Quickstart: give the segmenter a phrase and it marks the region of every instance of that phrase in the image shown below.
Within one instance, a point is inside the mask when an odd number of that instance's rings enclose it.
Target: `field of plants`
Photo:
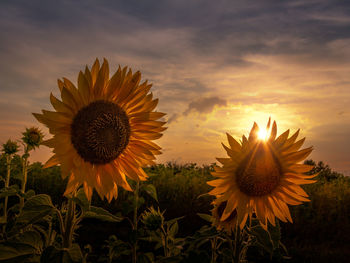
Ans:
[[[59,166],[44,169],[41,163],[29,164],[25,194],[20,192],[23,178],[23,157],[15,154],[11,163],[11,175],[9,186],[5,187],[7,168],[6,155],[0,157],[0,173],[2,180],[0,195],[1,211],[3,215],[5,197],[8,197],[8,210],[6,222],[2,221],[0,251],[0,262],[130,262],[134,261],[143,262],[229,262],[230,244],[228,235],[211,226],[212,197],[206,194],[213,188],[205,182],[213,179],[211,173],[215,164],[199,167],[195,164],[178,165],[174,163],[160,164],[145,169],[150,179],[139,184],[129,182],[135,191],[131,192],[120,189],[118,198],[109,203],[94,193],[90,204],[81,190],[73,199],[77,206],[76,216],[79,220],[75,226],[72,249],[68,252],[57,249],[64,238],[60,233],[60,217],[66,218],[68,199],[62,197],[68,180],[62,180]],[[311,159],[305,162],[316,166],[310,173],[318,173],[317,182],[303,187],[310,197],[311,201],[291,208],[292,223],[280,223],[277,229],[269,226],[269,233],[252,222],[246,233],[248,237],[240,244],[246,248],[245,262],[346,262],[350,256],[350,179],[332,170],[322,162],[315,164]],[[24,207],[20,207],[21,197],[25,200]]]

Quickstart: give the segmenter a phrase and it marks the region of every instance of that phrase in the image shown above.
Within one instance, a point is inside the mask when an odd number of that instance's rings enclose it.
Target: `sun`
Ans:
[[[268,136],[267,137],[268,133],[267,129],[262,128],[264,129],[259,129],[258,134],[257,132],[258,138],[259,140],[266,141]]]

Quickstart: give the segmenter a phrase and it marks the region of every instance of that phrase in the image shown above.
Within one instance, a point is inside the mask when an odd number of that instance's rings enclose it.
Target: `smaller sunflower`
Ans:
[[[307,194],[299,185],[314,183],[316,180],[309,180],[317,175],[306,175],[305,173],[311,170],[314,167],[298,163],[304,159],[312,152],[312,147],[299,150],[306,138],[296,141],[299,134],[299,130],[289,137],[289,129],[276,138],[277,130],[276,122],[274,122],[269,136],[266,140],[259,140],[258,136],[259,128],[255,122],[247,139],[243,134],[241,143],[237,142],[233,137],[227,134],[229,147],[223,145],[229,157],[227,158],[216,158],[222,165],[222,167],[215,167],[215,171],[211,174],[219,179],[210,181],[207,183],[215,188],[208,193],[217,197],[216,203],[223,206],[225,210],[221,213],[220,222],[226,222],[236,210],[237,212],[237,219],[242,229],[248,218],[254,214],[266,230],[268,221],[275,226],[275,217],[284,222],[293,222],[287,205],[297,205],[309,200]],[[270,129],[270,119],[266,128]]]
[[[142,222],[149,230],[154,231],[158,229],[163,225],[164,221],[164,215],[163,217],[164,212],[159,211],[159,207],[156,211],[152,206],[148,211],[145,211],[142,215],[141,220]]]
[[[27,146],[29,151],[36,148],[39,147],[42,142],[43,138],[44,137],[42,132],[37,128],[36,127],[32,127],[30,128],[26,128],[26,131],[22,133],[23,137],[22,136],[22,140]]]
[[[3,148],[2,150],[4,154],[11,155],[16,153],[17,151],[18,153],[18,148],[19,148],[18,144],[16,142],[9,139],[4,145],[3,143]]]

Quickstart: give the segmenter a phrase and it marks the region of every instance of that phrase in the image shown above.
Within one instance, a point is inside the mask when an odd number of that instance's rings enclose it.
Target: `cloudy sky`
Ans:
[[[113,71],[121,64],[141,71],[143,80],[148,79],[153,85],[152,91],[160,100],[157,110],[167,113],[168,129],[158,142],[164,150],[158,161],[194,162],[207,164],[215,162],[215,157],[225,157],[221,142],[226,142],[226,131],[238,139],[249,132],[255,120],[261,126],[265,126],[270,115],[276,121],[280,133],[287,129],[294,131],[300,128],[302,137],[306,137],[305,146],[315,146],[311,158],[317,161],[323,160],[336,170],[350,175],[350,1],[323,0],[285,1],[246,0],[238,1],[157,0],[99,1],[84,0],[76,1],[20,1],[13,0],[0,2],[0,144],[9,138],[18,139],[25,127],[40,126],[30,113],[52,108],[49,103],[50,91],[58,96],[57,78],[66,77],[76,83],[78,72],[98,58],[107,58]],[[43,147],[33,154],[32,161],[45,161],[50,155],[50,149]]]

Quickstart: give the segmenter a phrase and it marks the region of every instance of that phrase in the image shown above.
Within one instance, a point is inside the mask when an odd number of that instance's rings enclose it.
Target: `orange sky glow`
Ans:
[[[208,0],[198,8],[197,4],[184,1],[164,2],[155,10],[137,2],[123,3],[89,3],[83,4],[63,2],[54,9],[48,4],[41,4],[42,13],[37,12],[35,4],[0,3],[0,16],[0,60],[0,143],[4,143],[8,138],[19,139],[25,127],[38,126],[49,136],[47,129],[38,123],[30,113],[52,108],[49,102],[50,91],[58,95],[57,78],[66,77],[76,84],[78,73],[87,65],[91,66],[96,58],[109,60],[111,74],[119,65],[142,71],[142,79],[153,83],[152,93],[159,98],[158,110],[166,113],[167,128],[162,138],[157,141],[163,148],[163,154],[156,160],[161,163],[171,161],[181,163],[195,162],[200,165],[214,163],[216,157],[226,157],[220,142],[227,144],[226,131],[239,141],[243,134],[247,136],[255,121],[261,127],[266,127],[269,117],[277,122],[278,135],[288,129],[293,132],[300,128],[300,138],[307,137],[304,147],[313,146],[314,150],[310,157],[316,161],[324,161],[337,171],[350,175],[350,48],[349,15],[344,6],[321,1],[282,1],[274,4],[264,1],[247,4],[243,1],[223,1],[216,4]],[[51,154],[49,149],[43,146],[32,154],[31,161],[46,161]]]

